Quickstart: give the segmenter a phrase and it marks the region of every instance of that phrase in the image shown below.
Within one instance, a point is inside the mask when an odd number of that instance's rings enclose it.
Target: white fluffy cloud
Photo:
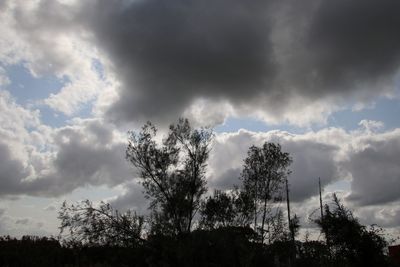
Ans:
[[[124,158],[126,142],[112,124],[108,124],[99,119],[73,120],[70,125],[56,129],[41,125],[39,111],[26,109],[15,103],[8,93],[0,90],[0,112],[5,116],[0,116],[1,127],[0,132],[0,155],[1,161],[0,188],[0,195],[17,195],[24,194],[33,195],[54,196],[66,193],[85,185],[103,185],[114,186],[131,179],[134,173]]]
[[[0,32],[0,62],[5,66],[9,65],[22,64],[28,69],[33,76],[39,78],[45,75],[53,75],[66,82],[59,92],[53,93],[38,103],[47,105],[54,110],[70,116],[77,113],[85,104],[93,101],[104,91],[111,86],[104,75],[104,71],[101,67],[101,57],[98,53],[96,46],[87,41],[91,33],[76,23],[76,13],[80,10],[77,4],[46,0],[44,1],[5,1],[0,11],[0,19],[3,26]]]

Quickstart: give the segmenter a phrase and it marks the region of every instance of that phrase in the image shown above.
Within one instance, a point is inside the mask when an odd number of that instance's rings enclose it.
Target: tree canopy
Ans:
[[[178,234],[191,231],[194,216],[200,207],[200,202],[201,198],[206,191],[206,181],[205,176],[206,162],[208,158],[210,149],[210,144],[213,135],[211,130],[205,129],[193,129],[187,119],[180,119],[177,124],[171,125],[167,137],[163,139],[161,144],[158,144],[156,140],[157,129],[149,122],[145,125],[139,133],[130,132],[129,143],[126,152],[126,158],[138,169],[147,197],[152,200],[151,207],[153,214],[153,218],[157,218],[163,225],[163,231],[169,231],[175,234]]]
[[[328,247],[330,251],[333,260],[345,266],[385,266],[385,260],[384,249],[386,248],[387,244],[385,240],[380,233],[381,229],[375,226],[367,227],[363,225],[354,217],[353,213],[342,204],[336,194],[334,193],[332,207],[325,205],[323,217],[316,220],[315,221],[320,227],[326,238]]]
[[[254,230],[260,232],[261,238],[261,242],[263,242],[265,238],[265,226],[270,222],[273,217],[273,209],[271,203],[281,200],[282,187],[290,172],[288,168],[292,161],[292,160],[288,152],[282,152],[280,144],[265,142],[261,147],[251,146],[248,151],[247,156],[244,162],[243,170],[241,176],[243,183],[243,189],[251,198],[253,202],[253,210]]]

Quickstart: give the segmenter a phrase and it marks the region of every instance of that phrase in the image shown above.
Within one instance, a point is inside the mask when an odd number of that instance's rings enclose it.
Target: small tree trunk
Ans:
[[[268,179],[266,187],[266,191],[264,197],[264,202],[262,222],[261,233],[261,243],[265,242],[264,241],[264,229],[266,217],[267,208],[267,204],[269,196],[269,192],[270,180]]]
[[[257,204],[257,180],[255,181],[254,198],[254,230],[257,234],[257,207],[258,209]]]
[[[267,203],[268,196],[266,195],[264,199],[263,215],[262,219],[261,234],[261,243],[265,242],[264,241],[264,230],[266,217]]]

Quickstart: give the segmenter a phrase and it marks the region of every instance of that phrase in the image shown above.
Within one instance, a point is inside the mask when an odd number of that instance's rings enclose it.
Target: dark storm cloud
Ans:
[[[211,0],[206,1],[182,0],[163,1],[159,0],[149,0],[145,1],[133,1],[126,5],[127,1],[99,1],[92,12],[91,25],[97,39],[96,43],[110,56],[117,73],[124,80],[119,101],[112,106],[110,112],[120,118],[130,120],[135,116],[145,115],[146,119],[155,116],[161,116],[167,112],[174,115],[179,114],[197,97],[227,98],[235,102],[253,98],[269,85],[274,66],[269,35],[270,22],[268,14],[269,1]]]
[[[400,153],[400,132],[396,131],[393,135],[388,137],[387,140],[370,140],[366,141],[365,148],[352,154],[351,155],[346,167],[351,173],[353,177],[349,199],[360,205],[375,205],[389,203],[400,199],[399,188],[400,190],[400,167],[399,163]]]
[[[119,0],[111,1],[103,0],[79,1],[75,4],[63,4],[56,1],[41,0],[34,9],[25,8],[24,4],[16,4],[10,15],[15,19],[14,28],[29,46],[35,56],[35,62],[28,62],[39,73],[52,70],[60,74],[68,67],[81,64],[65,55],[57,40],[68,36],[89,41],[106,56],[121,85],[118,91],[118,99],[107,110],[108,117],[116,121],[147,120],[169,122],[179,116],[200,98],[216,105],[222,101],[230,102],[236,109],[238,115],[261,111],[278,119],[287,119],[289,114],[303,115],[296,112],[321,100],[333,106],[340,106],[356,100],[361,102],[391,91],[394,86],[393,80],[400,64],[400,2],[393,0],[336,0],[309,0],[305,1],[283,0],[254,0],[250,1],[234,0]],[[56,36],[54,40],[48,36]]]
[[[374,85],[384,78],[389,78],[399,69],[400,51],[400,2],[391,0],[376,1],[372,0],[359,0],[349,1],[345,0],[329,1],[322,1],[311,22],[306,44],[311,52],[311,63],[315,73],[317,84],[322,87],[330,88],[341,91],[350,90],[358,84]],[[377,91],[381,88],[373,88]]]
[[[337,180],[339,177],[338,169],[335,162],[334,157],[339,148],[337,147],[312,141],[289,141],[283,143],[284,149],[292,155],[293,162],[291,166],[292,173],[288,179],[290,184],[291,196],[291,200],[298,202],[318,194],[318,177],[320,177],[322,186],[323,187]]]
[[[382,93],[384,86],[392,86],[391,79],[400,65],[400,2],[391,0],[376,1],[370,0],[307,1],[299,3],[290,0],[280,1],[240,1],[216,0],[212,1],[178,0],[103,1],[99,0],[83,6],[84,20],[94,33],[96,43],[109,56],[117,74],[122,82],[118,101],[112,105],[108,112],[115,120],[164,119],[169,116],[179,116],[196,98],[223,99],[229,101],[238,107],[248,106],[276,114],[289,110],[299,96],[306,105],[317,99],[324,99],[333,96],[343,100],[348,96],[358,96],[361,100]]]

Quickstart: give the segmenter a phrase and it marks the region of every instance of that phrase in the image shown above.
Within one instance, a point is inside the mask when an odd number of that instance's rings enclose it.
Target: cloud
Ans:
[[[54,205],[50,205],[46,207],[43,209],[46,211],[52,212],[57,210],[57,207]]]
[[[82,6],[84,22],[94,35],[93,41],[109,58],[115,73],[121,82],[119,97],[107,111],[108,116],[117,121],[148,120],[168,121],[192,109],[192,104],[203,98],[218,107],[221,101],[228,101],[238,115],[252,114],[270,122],[286,121],[302,125],[312,122],[325,122],[328,115],[353,101],[368,102],[375,96],[393,94],[395,77],[400,63],[399,34],[400,22],[397,15],[400,5],[389,0],[377,3],[371,0],[363,1],[310,1],[301,6],[293,1],[254,1],[250,3],[238,1],[171,1],[167,4],[159,0],[137,1],[116,1],[112,3],[98,0]],[[221,111],[213,107],[217,118],[221,117]]]
[[[330,184],[339,179],[339,171],[335,157],[339,149],[337,146],[319,142],[301,135],[293,135],[280,131],[273,131],[265,133],[259,133],[242,130],[229,134],[223,134],[217,137],[210,156],[210,184],[211,188],[224,189],[232,188],[233,184],[240,185],[239,177],[248,148],[252,145],[260,146],[264,142],[279,142],[282,146],[282,150],[290,153],[294,163],[290,167],[293,173],[289,176],[289,180],[291,191],[291,199],[297,202],[302,201],[318,193],[318,177],[321,177],[323,186]]]
[[[39,118],[40,113],[38,111],[26,109],[15,103],[8,93],[0,90],[0,112],[5,116],[0,116],[1,127],[0,132],[0,196],[23,195],[21,194],[40,196],[58,196],[70,192],[75,189],[87,185],[107,185],[111,187],[122,183],[132,178],[136,174],[124,158],[126,145],[126,138],[111,124],[106,123],[100,119],[74,119],[70,125],[55,129],[42,125]]]
[[[0,208],[0,235],[10,235],[14,237],[20,238],[24,235],[48,236],[52,234],[45,229],[45,223],[41,219],[37,219],[30,217],[24,217],[14,216],[6,209]]]
[[[148,213],[149,200],[145,198],[144,188],[143,187],[138,180],[134,180],[136,181],[126,183],[124,186],[124,193],[115,197],[115,198],[109,200],[109,203],[115,208],[121,211],[128,210],[132,210],[137,212],[140,214],[144,214]]]
[[[22,193],[24,185],[23,180],[30,174],[29,170],[24,166],[22,162],[12,157],[10,150],[5,144],[0,144],[0,168],[1,172],[0,177],[0,195],[7,194],[15,194]]]
[[[400,170],[396,160],[400,154],[399,129],[382,132],[382,122],[363,120],[360,124],[360,129],[349,131],[339,128],[328,128],[315,132],[311,131],[301,134],[291,134],[284,131],[254,132],[243,130],[231,133],[217,133],[212,146],[207,174],[209,189],[230,189],[235,184],[240,184],[239,176],[247,150],[252,145],[260,145],[265,141],[281,143],[283,151],[289,152],[293,159],[291,168],[293,172],[289,178],[291,199],[295,206],[310,202],[318,193],[318,177],[321,177],[323,187],[335,190],[335,183],[344,179],[351,185],[344,198],[351,207],[359,209],[361,218],[366,222],[378,222],[388,227],[393,225],[398,211],[390,207],[399,201],[397,190],[400,180]],[[118,209],[132,209],[145,213],[148,202],[143,198],[143,189],[136,181],[137,174],[125,160],[126,137],[113,125],[101,119],[74,119],[69,125],[57,129],[41,128],[42,126],[34,113],[17,105],[7,94],[3,93],[0,103],[1,110],[10,116],[2,118],[4,127],[0,133],[3,139],[0,143],[0,185],[0,193],[1,197],[26,195],[39,196],[60,196],[87,185],[98,186],[105,185],[111,187],[119,186],[124,188],[124,193],[110,199],[110,203]],[[304,216],[312,212],[310,207]]]
[[[1,29],[0,60],[6,64],[23,63],[34,75],[53,74],[70,79],[61,91],[48,97],[43,103],[68,115],[74,114],[84,104],[93,101],[97,111],[105,112],[110,120],[119,123],[150,120],[160,123],[166,123],[183,114],[200,118],[199,110],[206,108],[207,121],[198,118],[199,123],[218,124],[228,116],[254,116],[270,123],[286,122],[303,126],[312,123],[326,123],[328,117],[335,111],[353,106],[367,106],[376,96],[392,96],[396,94],[395,81],[400,61],[400,22],[398,16],[400,5],[390,0],[377,1],[369,0],[344,1],[313,0],[300,4],[290,0],[278,1],[274,0],[249,2],[221,0],[214,1],[174,0],[165,3],[160,0],[126,1],[57,1],[41,0],[27,4],[23,1],[6,1],[2,8],[2,23],[8,26]]]
[[[398,129],[391,132],[367,137],[363,140],[359,149],[355,149],[351,154],[349,160],[346,164],[346,167],[352,175],[351,193],[349,199],[356,202],[360,205],[371,205],[382,204],[394,201],[399,200],[398,188],[400,188],[400,168],[398,161],[400,154],[400,132]]]
[[[395,202],[388,205],[380,205],[364,207],[358,208],[356,211],[356,215],[360,218],[361,223],[369,225],[376,224],[382,227],[389,228],[397,228],[400,220],[400,213],[399,202]]]
[[[359,123],[360,126],[364,127],[367,132],[373,132],[382,129],[384,126],[383,122],[379,121],[367,120],[361,120]]]
[[[0,126],[0,171],[0,195],[11,194],[19,194],[24,192],[25,188],[29,183],[26,179],[33,174],[34,168],[31,161],[34,156],[34,147],[29,145],[35,138],[35,133],[30,134],[29,129],[40,127],[39,111],[26,109],[16,104],[8,92],[0,90]]]
[[[400,20],[397,15],[400,10],[400,3],[395,1],[387,0],[377,2],[372,0],[364,1],[360,0],[352,1],[340,0],[338,1],[321,1],[311,22],[311,26],[308,35],[308,43],[313,56],[311,60],[315,68],[316,74],[319,78],[322,87],[332,87],[337,91],[345,91],[362,86],[373,86],[372,92],[379,90],[379,86],[384,79],[390,79],[398,71],[400,59],[400,41],[399,32]]]
[[[321,183],[323,187],[340,179],[340,175],[337,164],[335,160],[335,156],[339,148],[335,146],[316,142],[312,140],[302,140],[300,141],[294,140],[282,143],[285,150],[291,154],[293,158],[293,163],[290,169],[294,172],[289,177],[291,200],[296,201],[301,201],[318,194],[318,177],[321,177]]]
[[[92,43],[88,42],[86,37],[89,33],[80,26],[76,18],[80,6],[72,3],[62,3],[58,1],[43,0],[27,3],[23,1],[4,1],[3,7],[0,11],[0,19],[3,26],[0,32],[0,61],[3,66],[21,64],[36,78],[55,75],[64,84],[59,92],[50,94],[47,98],[38,101],[37,105],[46,105],[56,111],[61,112],[69,116],[76,114],[84,105],[93,101],[109,86],[95,64],[101,61],[101,56],[97,53],[96,48]]]
[[[268,36],[269,26],[267,13],[269,3],[264,1],[255,1],[245,4],[240,1],[172,1],[167,4],[157,0],[131,2],[119,1],[111,3],[107,1],[98,1],[93,5],[85,6],[86,10],[90,10],[87,20],[96,37],[95,41],[109,56],[117,74],[123,82],[119,100],[110,108],[109,113],[124,120],[131,120],[133,115],[137,118],[157,118],[165,114],[181,114],[192,101],[199,97],[226,98],[233,101],[242,98],[247,99],[256,97],[259,89],[267,85],[273,72],[273,61],[271,55],[271,44]]]
[[[360,1],[349,1],[341,0],[337,1],[321,0],[298,4],[294,1],[282,1],[275,12],[275,24],[273,35],[277,60],[281,65],[277,84],[288,88],[285,95],[292,93],[301,97],[307,102],[311,103],[325,101],[336,103],[342,106],[348,101],[369,102],[375,96],[392,94],[396,87],[395,79],[399,69],[400,55],[399,20],[397,14],[400,9],[399,3],[388,0],[377,2],[372,0]]]
[[[398,164],[398,160],[400,152],[400,133],[399,129],[383,132],[374,132],[365,127],[351,132],[347,132],[339,128],[329,128],[314,132],[310,132],[303,134],[291,134],[281,131],[272,131],[264,133],[259,133],[242,130],[235,133],[217,135],[210,157],[209,170],[209,187],[223,189],[231,188],[233,184],[240,184],[239,177],[247,150],[252,145],[260,145],[264,142],[279,142],[282,146],[282,150],[290,153],[293,159],[291,167],[292,173],[289,178],[292,201],[301,202],[318,194],[318,177],[321,177],[323,188],[330,184],[330,188],[335,188],[335,183],[343,180],[350,184],[349,193],[346,199],[355,206],[376,205],[383,205],[400,199],[397,190],[400,186],[400,170]],[[378,121],[372,125],[381,125]]]
[[[95,185],[93,186],[106,185],[113,187],[131,179],[136,174],[124,157],[126,147],[126,143],[121,141],[115,137],[113,126],[94,119],[90,119],[81,121],[73,126],[68,126],[58,129],[54,135],[54,145],[57,152],[50,162],[50,168],[42,172],[35,181],[37,184],[37,190],[43,190],[42,194],[55,196],[67,193],[77,188],[87,185]]]
[[[3,67],[0,66],[0,88],[5,86],[6,84],[7,86],[10,82],[9,78],[7,77],[6,72]]]
[[[302,134],[290,134],[284,131],[254,132],[243,130],[233,133],[218,134],[213,144],[209,162],[208,179],[210,188],[226,189],[241,183],[238,179],[248,148],[252,145],[260,145],[266,141],[281,143],[283,150],[289,152],[294,159],[291,168],[293,172],[289,178],[292,200],[300,202],[317,194],[317,178],[321,176],[323,187],[344,179],[350,181],[352,191],[348,199],[360,205],[376,205],[398,200],[397,190],[399,183],[400,171],[396,160],[400,154],[399,129],[385,132],[375,130],[383,128],[381,122],[363,120],[360,124],[361,128],[351,132],[338,128],[329,128]],[[126,146],[126,136],[112,124],[99,118],[73,120],[70,125],[55,129],[43,128],[37,114],[16,104],[7,93],[2,93],[0,100],[0,109],[9,116],[2,117],[3,127],[0,132],[3,141],[0,144],[1,170],[1,196],[22,195],[59,196],[86,185],[98,186],[105,185],[112,187],[125,184],[137,175],[135,171],[124,158]],[[126,194],[118,200],[123,204],[138,195],[127,186]]]
[[[29,218],[25,218],[21,219],[17,219],[15,222],[16,224],[20,224],[27,225],[29,222],[30,224],[30,222]]]

